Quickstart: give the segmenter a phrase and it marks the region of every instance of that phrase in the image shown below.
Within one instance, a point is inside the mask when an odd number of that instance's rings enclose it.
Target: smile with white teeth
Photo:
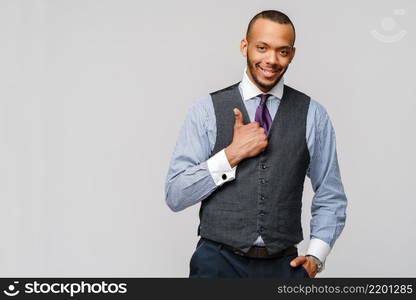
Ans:
[[[265,77],[271,77],[275,75],[278,72],[274,70],[270,70],[264,69],[259,66],[260,71],[261,70]]]

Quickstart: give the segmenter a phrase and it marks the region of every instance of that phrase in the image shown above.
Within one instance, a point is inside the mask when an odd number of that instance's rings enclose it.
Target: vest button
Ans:
[[[264,164],[262,164],[261,167],[262,169],[266,169],[266,165]]]
[[[262,218],[265,214],[264,211],[260,211],[260,215]]]
[[[265,183],[265,179],[261,179],[260,181],[262,185],[263,184]]]
[[[265,200],[265,197],[262,195],[260,199],[263,200]]]
[[[264,231],[264,227],[261,226],[259,229],[259,232],[263,232]]]

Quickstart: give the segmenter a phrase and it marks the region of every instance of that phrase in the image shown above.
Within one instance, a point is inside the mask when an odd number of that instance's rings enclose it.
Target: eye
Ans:
[[[266,49],[266,47],[262,46],[257,46],[257,49],[261,52],[265,51]]]
[[[280,53],[284,56],[288,55],[289,53],[289,51],[285,50],[281,50]]]

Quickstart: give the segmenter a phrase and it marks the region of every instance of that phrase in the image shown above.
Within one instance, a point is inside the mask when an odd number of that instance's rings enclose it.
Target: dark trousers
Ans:
[[[198,241],[196,249],[193,254],[190,261],[190,278],[309,278],[308,274],[303,266],[293,267],[289,265],[290,261],[297,257],[297,253],[284,257],[268,259],[262,258],[251,258],[238,255],[228,249],[223,247],[223,245],[207,239],[202,238]]]

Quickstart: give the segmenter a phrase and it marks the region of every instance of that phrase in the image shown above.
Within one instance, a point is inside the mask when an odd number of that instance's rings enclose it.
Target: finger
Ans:
[[[290,262],[290,264],[292,267],[296,267],[300,265],[301,265],[306,262],[306,257],[304,256],[299,256],[297,257]]]
[[[243,118],[242,114],[239,109],[235,108],[234,109],[235,122],[234,126],[239,126],[244,125],[243,120]]]

